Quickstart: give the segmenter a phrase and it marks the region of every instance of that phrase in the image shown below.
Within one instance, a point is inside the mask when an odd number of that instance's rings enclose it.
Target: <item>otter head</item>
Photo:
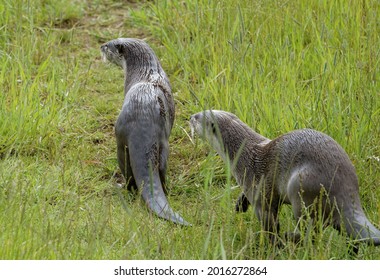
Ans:
[[[128,72],[131,73],[139,72],[138,75],[142,75],[149,76],[152,72],[161,72],[161,76],[162,75],[166,77],[156,56],[154,52],[147,43],[142,40],[134,38],[120,38],[109,41],[101,46],[101,51],[102,57],[105,62],[108,61],[121,67],[126,71],[128,67]]]
[[[209,110],[193,114],[190,118],[190,125],[192,137],[194,136],[194,132],[201,138],[205,140],[223,157],[225,156],[226,152],[224,147],[222,130],[229,128],[224,127],[229,124],[231,120],[235,120],[238,118],[233,114],[228,112],[216,110]]]
[[[117,65],[123,68],[126,66],[124,65],[125,61],[124,57],[125,51],[125,46],[127,42],[127,38],[121,38],[113,40],[112,40],[106,43],[101,46],[101,52],[104,63],[108,61]]]

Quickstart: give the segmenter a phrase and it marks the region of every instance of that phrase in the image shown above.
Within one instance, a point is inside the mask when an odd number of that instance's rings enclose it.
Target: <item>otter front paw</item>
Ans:
[[[236,212],[245,212],[247,211],[250,204],[247,198],[244,193],[241,193],[235,205],[235,208]]]

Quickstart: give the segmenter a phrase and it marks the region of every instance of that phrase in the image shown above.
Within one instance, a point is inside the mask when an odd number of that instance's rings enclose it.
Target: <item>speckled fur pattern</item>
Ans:
[[[233,114],[225,111],[209,110],[192,115],[190,119],[191,130],[209,143],[225,161],[230,161],[233,174],[243,191],[238,200],[236,210],[241,211],[246,211],[249,205],[253,205],[257,216],[266,231],[279,233],[278,211],[282,203],[291,204],[295,218],[301,219],[303,207],[311,206],[321,198],[322,204],[324,222],[329,223],[336,229],[341,231],[343,227],[351,238],[357,242],[361,241],[380,246],[380,231],[372,225],[365,215],[360,202],[358,181],[355,169],[348,156],[341,146],[328,135],[311,129],[302,129],[293,131],[271,140],[255,132]]]
[[[168,141],[174,121],[175,109],[169,80],[154,52],[147,43],[139,39],[127,38],[119,38],[101,45],[102,60],[108,61],[122,68],[125,74],[124,89],[124,100],[122,108],[116,123],[115,130],[117,145],[117,154],[119,166],[126,180],[128,189],[138,189],[141,193],[142,197],[149,209],[160,217],[182,225],[191,225],[170,207],[164,192],[169,146]]]

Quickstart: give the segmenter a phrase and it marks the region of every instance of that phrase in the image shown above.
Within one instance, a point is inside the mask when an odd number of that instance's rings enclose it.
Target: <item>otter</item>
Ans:
[[[148,208],[160,217],[181,225],[191,225],[177,213],[172,210],[165,195],[166,191],[165,187],[167,163],[169,151],[169,138],[174,121],[175,109],[169,80],[154,52],[147,43],[139,39],[129,38],[118,38],[101,45],[101,52],[104,61],[108,61],[123,68],[125,76],[124,87],[124,102],[115,126],[115,131],[117,146],[117,156],[119,167],[125,179],[128,190],[139,190]]]
[[[349,237],[353,239],[354,246],[353,250],[357,253],[359,241],[375,245],[380,245],[380,232],[367,218],[363,211],[359,197],[358,180],[355,169],[344,149],[328,135],[311,129],[305,129],[295,130],[271,140],[255,132],[232,113],[216,110],[211,110],[197,113],[190,117],[190,125],[193,136],[195,133],[208,142],[225,161],[231,164],[232,174],[243,190],[236,205],[237,211],[246,211],[249,204],[253,206],[264,230],[272,233],[271,238],[279,233],[279,224],[278,217],[279,207],[283,204],[291,204],[294,215],[297,220],[301,218],[303,207],[308,207],[321,202],[321,207],[315,207],[313,217],[323,217],[324,222],[331,225],[339,231],[345,229]],[[298,240],[299,236],[290,234],[290,236]]]

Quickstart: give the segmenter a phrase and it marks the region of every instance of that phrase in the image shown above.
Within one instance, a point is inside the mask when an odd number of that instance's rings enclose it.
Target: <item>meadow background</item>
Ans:
[[[380,223],[380,2],[375,0],[346,1],[306,0],[285,1],[275,0],[208,1],[204,0],[163,1],[118,1],[0,0],[0,259],[350,259],[344,237],[328,227],[317,235],[313,245],[308,235],[301,244],[286,243],[281,249],[268,243],[253,212],[238,214],[234,212],[234,204],[240,190],[219,157],[204,143],[190,140],[188,120],[189,116],[204,109],[220,109],[233,112],[258,132],[269,138],[274,138],[293,129],[308,127],[325,132],[338,141],[348,153],[357,170],[362,204],[369,219],[379,227]],[[170,153],[168,171],[169,199],[171,206],[194,226],[187,228],[177,226],[149,214],[140,199],[114,186],[121,176],[117,166],[114,124],[123,101],[123,74],[121,70],[101,61],[99,48],[102,43],[118,37],[144,38],[156,52],[171,81],[176,105],[176,118],[170,141]],[[290,208],[284,205],[280,216],[283,231],[293,230],[295,225]],[[357,259],[380,259],[380,248],[361,246]]]

